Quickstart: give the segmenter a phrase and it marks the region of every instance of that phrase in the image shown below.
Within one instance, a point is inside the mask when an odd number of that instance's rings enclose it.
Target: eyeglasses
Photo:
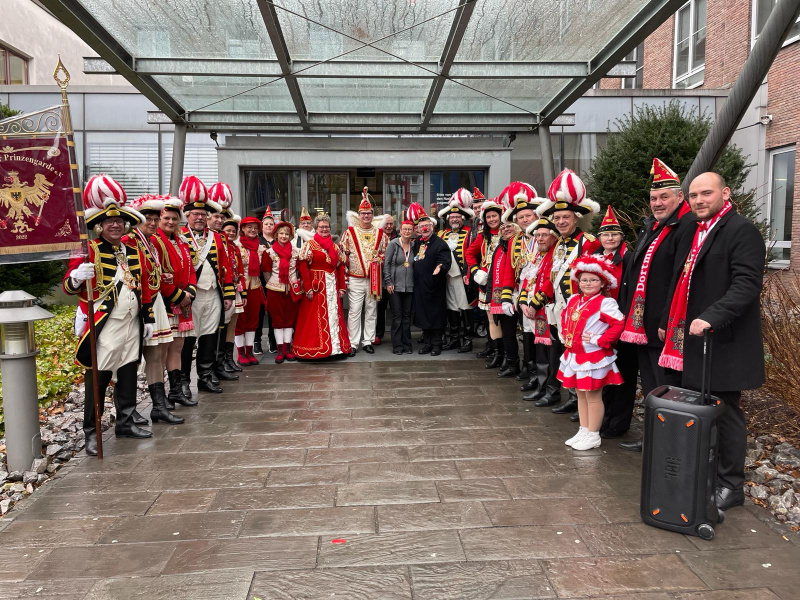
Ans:
[[[597,278],[582,278],[581,280],[580,278],[580,283],[586,283],[593,284],[602,283],[602,280]]]

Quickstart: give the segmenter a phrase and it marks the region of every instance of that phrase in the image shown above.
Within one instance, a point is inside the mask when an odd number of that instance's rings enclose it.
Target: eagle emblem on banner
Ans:
[[[50,196],[50,189],[54,185],[48,181],[42,173],[35,174],[33,186],[19,180],[19,172],[9,171],[4,185],[0,186],[0,209],[6,209],[6,215],[0,218],[0,229],[7,229],[9,221],[13,221],[12,233],[18,234],[33,231],[25,220],[34,215],[34,210],[38,209],[35,219],[35,226],[40,223],[43,208]]]

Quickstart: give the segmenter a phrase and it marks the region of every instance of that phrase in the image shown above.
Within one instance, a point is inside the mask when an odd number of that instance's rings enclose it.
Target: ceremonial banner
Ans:
[[[59,61],[54,77],[62,90],[63,104],[31,113],[13,116],[0,122],[0,264],[62,259],[69,258],[72,253],[85,253],[82,243],[86,238],[74,145],[65,88],[70,78]]]

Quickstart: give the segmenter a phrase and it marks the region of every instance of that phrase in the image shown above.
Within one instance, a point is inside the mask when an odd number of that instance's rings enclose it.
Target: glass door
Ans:
[[[385,172],[383,179],[383,213],[392,213],[397,224],[401,223],[405,216],[405,212],[410,204],[416,202],[423,205],[423,173],[393,173]]]
[[[331,218],[331,230],[333,235],[341,234],[342,230],[347,226],[343,218],[347,207],[349,177],[347,172],[341,173],[319,172],[308,172],[308,210],[312,217],[321,212],[327,213]]]

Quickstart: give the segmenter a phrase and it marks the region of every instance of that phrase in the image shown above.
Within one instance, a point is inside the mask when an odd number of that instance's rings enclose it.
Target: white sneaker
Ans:
[[[572,437],[565,441],[565,445],[571,446],[583,436],[589,430],[586,428],[580,425],[578,432]]]
[[[587,430],[585,435],[572,444],[573,449],[580,451],[588,450],[600,447],[601,443],[601,438],[599,432],[591,432]]]

